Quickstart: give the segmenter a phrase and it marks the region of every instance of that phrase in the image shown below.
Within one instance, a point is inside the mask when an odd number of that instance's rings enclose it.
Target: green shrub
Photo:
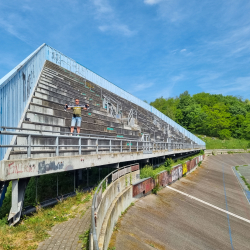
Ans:
[[[228,139],[226,140],[230,139],[231,135],[231,131],[227,129],[222,129],[224,130],[221,130],[218,132],[219,136],[219,138],[223,140],[226,139]]]
[[[3,219],[4,222],[7,214],[8,215],[10,211],[11,207],[12,191],[12,182],[10,182],[8,186],[2,206],[0,209],[0,219]]]
[[[166,168],[167,167],[170,166],[174,163],[173,159],[169,158],[167,158],[164,164]]]
[[[155,184],[157,185],[152,189],[152,193],[154,194],[158,194],[157,193],[160,189],[160,188],[159,184]]]

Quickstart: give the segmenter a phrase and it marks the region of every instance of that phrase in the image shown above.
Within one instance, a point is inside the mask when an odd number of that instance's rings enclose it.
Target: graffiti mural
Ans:
[[[182,173],[183,175],[187,173],[188,171],[187,163],[184,163],[182,166],[183,172]]]
[[[172,182],[176,181],[176,179],[177,181],[179,177],[179,173],[178,168],[174,168],[172,171]]]
[[[182,174],[183,168],[181,164],[178,168],[179,176],[180,179],[182,176]]]

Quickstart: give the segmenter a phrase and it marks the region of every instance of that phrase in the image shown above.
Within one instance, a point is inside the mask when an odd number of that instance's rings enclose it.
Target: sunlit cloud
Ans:
[[[162,1],[163,0],[144,0],[144,3],[150,5],[158,4],[158,3]]]

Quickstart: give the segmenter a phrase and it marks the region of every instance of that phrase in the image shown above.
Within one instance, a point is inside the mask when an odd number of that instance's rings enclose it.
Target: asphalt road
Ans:
[[[144,250],[148,249],[189,250],[200,249],[205,250],[228,250],[232,249],[237,250],[250,250],[250,206],[232,169],[232,166],[250,164],[250,154],[233,154],[231,155],[224,155],[210,156],[205,159],[200,167],[192,173],[176,182],[170,186],[161,190],[157,195],[150,195],[143,198],[135,203],[122,218],[118,226],[118,230],[113,235],[111,241],[112,246],[117,250],[139,249]]]

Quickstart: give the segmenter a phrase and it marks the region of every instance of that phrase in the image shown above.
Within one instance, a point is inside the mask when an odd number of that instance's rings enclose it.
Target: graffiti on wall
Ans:
[[[183,177],[182,176],[183,168],[181,164],[178,168],[179,174],[179,178]]]
[[[54,171],[63,169],[64,165],[64,162],[58,162],[56,165],[55,161],[51,161],[50,163],[45,163],[45,161],[43,161],[38,163],[38,174],[44,174],[51,171]]]
[[[179,173],[178,168],[174,168],[172,171],[172,182],[176,181],[179,177]]]
[[[187,164],[185,162],[182,166],[183,172],[182,174],[184,175],[185,174],[188,172]]]
[[[28,165],[15,164],[14,162],[10,162],[12,163],[8,164],[7,173],[8,176],[13,174],[30,173],[35,172],[36,169],[35,165],[30,165],[26,164]]]

